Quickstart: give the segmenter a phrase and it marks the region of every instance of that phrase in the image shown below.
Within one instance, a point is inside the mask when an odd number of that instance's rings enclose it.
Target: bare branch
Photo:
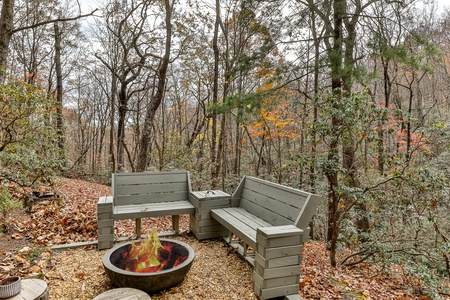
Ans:
[[[74,17],[64,18],[59,18],[45,21],[36,23],[31,25],[18,28],[13,30],[12,33],[16,33],[22,31],[30,29],[49,24],[57,22],[62,22],[78,20],[79,19],[90,16],[93,16],[94,14],[98,9],[96,9],[91,12],[91,13],[88,14],[80,15]]]

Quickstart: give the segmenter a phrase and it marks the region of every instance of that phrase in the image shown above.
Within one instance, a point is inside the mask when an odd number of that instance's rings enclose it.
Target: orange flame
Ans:
[[[172,268],[184,262],[187,258],[189,254],[188,250],[182,246],[172,242],[163,240],[162,243],[159,239],[156,229],[151,230],[153,231],[148,231],[145,239],[141,241],[131,243],[123,247],[116,250],[117,254],[111,262],[118,267],[126,271],[146,273],[149,272],[156,272]]]
[[[132,242],[131,247],[128,255],[130,261],[134,261],[136,264],[134,270],[129,271],[142,272],[147,272],[144,270],[154,269],[159,270],[163,268],[158,258],[159,257],[158,250],[160,249],[164,249],[159,239],[156,229],[152,229],[151,231],[147,231],[147,238],[142,241],[138,243]]]

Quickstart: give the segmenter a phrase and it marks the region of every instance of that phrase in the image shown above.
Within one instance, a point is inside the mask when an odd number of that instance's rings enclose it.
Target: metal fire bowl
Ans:
[[[113,285],[117,287],[129,287],[141,290],[149,294],[178,285],[184,278],[190,269],[194,258],[194,250],[187,244],[179,241],[168,239],[160,239],[161,242],[166,242],[178,244],[186,248],[189,252],[188,257],[184,262],[177,266],[170,269],[154,272],[150,272],[146,273],[126,271],[115,266],[110,259],[113,252],[132,243],[132,242],[123,243],[108,250],[103,257],[103,266]]]

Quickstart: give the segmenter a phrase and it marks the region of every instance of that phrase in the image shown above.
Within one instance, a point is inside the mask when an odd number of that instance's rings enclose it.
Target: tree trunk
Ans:
[[[338,152],[339,144],[337,134],[333,134],[327,159],[329,164],[330,169],[327,173],[327,177],[329,184],[328,211],[328,223],[327,240],[330,244],[330,258],[332,266],[336,266],[336,257],[332,254],[335,253],[337,239],[333,237],[336,233],[335,225],[336,226],[338,210],[339,198],[335,191],[338,186],[338,171],[336,165],[338,164],[339,156]],[[333,45],[328,54],[331,62],[331,78],[332,90],[336,97],[340,98],[342,94],[341,90],[342,86],[341,82],[342,62],[342,26],[345,9],[345,0],[335,0],[333,4],[334,13],[333,18],[334,23],[333,38]],[[336,116],[332,116],[332,125],[333,131],[340,127],[340,121]]]
[[[383,127],[384,123],[383,119],[379,122],[378,137],[378,169],[381,175],[384,173],[385,160],[384,137],[384,132]],[[384,95],[385,104],[384,107],[388,109],[390,102],[391,89],[392,83],[391,85],[388,69],[389,64],[389,60],[385,59],[382,56],[383,72]]]
[[[7,59],[9,52],[9,46],[13,32],[13,22],[14,4],[14,0],[2,0],[2,7],[0,17],[0,82],[4,81],[6,67],[7,63]]]
[[[136,169],[138,172],[146,170],[149,155],[148,153],[151,143],[153,132],[153,123],[156,112],[162,101],[164,95],[167,71],[170,57],[172,30],[171,19],[174,2],[171,5],[169,0],[165,0],[165,8],[166,12],[165,19],[166,31],[165,52],[163,57],[159,66],[157,78],[158,79],[156,91],[152,98],[147,110],[144,122],[140,144],[140,147]]]
[[[55,58],[56,80],[56,101],[57,103],[56,112],[58,140],[58,145],[61,150],[64,150],[64,134],[63,115],[62,111],[63,105],[63,87],[62,78],[61,55],[61,34],[58,22],[54,22],[55,42]]]
[[[215,20],[213,41],[214,63],[213,91],[212,101],[215,106],[218,102],[218,95],[219,63],[219,59],[218,37],[220,21],[220,0],[216,0],[216,16]],[[212,114],[211,135],[211,169],[212,185],[213,189],[217,185],[218,169],[216,165],[217,153],[217,115],[214,111]]]
[[[124,158],[125,152],[124,148],[125,144],[125,124],[127,113],[128,100],[126,90],[127,86],[125,82],[121,82],[121,85],[118,97],[119,97],[118,116],[119,116],[118,120],[117,141],[117,171],[123,172],[125,166],[124,164],[125,160]]]
[[[359,17],[360,10],[357,8],[350,22],[345,23],[346,26],[347,36],[345,40],[344,63],[345,72],[343,78],[343,84],[344,90],[347,95],[351,95],[352,91],[354,66],[355,66],[354,53],[356,37],[356,23]],[[346,171],[346,175],[349,180],[347,184],[351,187],[360,187],[361,185],[358,176],[358,168],[355,157],[356,143],[353,136],[349,136],[344,139],[343,150],[343,166]],[[357,210],[357,216],[356,225],[359,235],[360,233],[359,241],[364,242],[366,241],[365,237],[361,233],[366,233],[370,231],[369,221],[367,214],[367,208],[364,202],[357,200],[358,201],[355,206]]]

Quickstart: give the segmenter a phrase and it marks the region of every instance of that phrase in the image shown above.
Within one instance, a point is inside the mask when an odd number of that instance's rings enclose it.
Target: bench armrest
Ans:
[[[102,214],[111,214],[111,218],[112,220],[113,204],[113,196],[101,196],[103,197],[99,197],[99,199],[97,203],[97,212],[99,215]]]
[[[304,232],[305,231],[293,225],[281,225],[283,226],[278,226],[257,228],[256,242],[266,247],[281,247],[291,245],[299,245],[303,244],[304,238],[303,240]]]
[[[109,203],[113,204],[113,196],[101,196],[100,198],[99,196],[98,204],[105,204],[105,205]]]

